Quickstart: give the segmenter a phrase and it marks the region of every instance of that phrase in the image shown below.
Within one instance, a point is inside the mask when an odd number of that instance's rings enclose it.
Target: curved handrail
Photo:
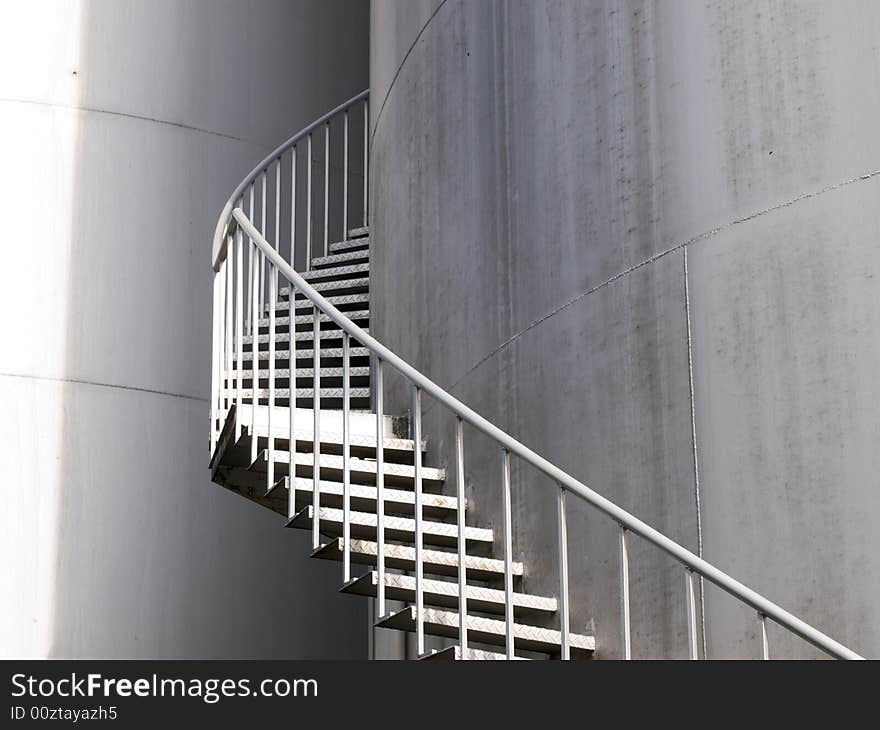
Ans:
[[[232,210],[233,220],[286,279],[345,332],[383,361],[388,363],[416,386],[436,399],[459,417],[498,442],[503,448],[530,464],[569,492],[576,495],[618,523],[623,529],[631,531],[659,548],[693,571],[757,611],[759,615],[767,617],[832,656],[843,659],[859,659],[863,657],[792,614],[724,572],[593,490],[521,443],[460,401],[363,330],[314,289],[290,266],[257,229],[241,208]]]
[[[212,249],[212,268],[216,273],[219,269],[220,264],[225,255],[227,228],[235,201],[239,198],[250,184],[275,160],[293,146],[330,119],[347,108],[369,97],[369,88],[339,105],[305,127],[280,145],[271,152],[242,180],[229,197],[222,211],[215,228]]]

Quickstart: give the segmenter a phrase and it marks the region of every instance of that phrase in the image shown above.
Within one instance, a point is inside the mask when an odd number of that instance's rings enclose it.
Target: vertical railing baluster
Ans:
[[[687,607],[689,660],[698,660],[697,633],[697,617],[696,603],[694,589],[694,575],[692,570],[685,568],[686,601]]]
[[[630,613],[629,567],[627,539],[627,530],[623,525],[619,525],[620,573],[621,622],[621,633],[622,653],[625,660],[631,659],[631,638]]]
[[[296,270],[297,267],[295,255],[296,249],[296,189],[297,167],[297,161],[296,144],[291,149],[291,197],[290,220],[290,257],[289,262],[291,267]],[[292,281],[289,285],[289,290],[293,290]],[[294,299],[291,296],[291,307]]]
[[[463,436],[463,419],[459,416],[456,420],[455,447],[457,506],[457,526],[459,613],[459,644],[462,657],[466,654],[468,641],[467,634],[467,582],[466,559],[465,528],[466,507],[464,465]],[[420,444],[415,444],[414,448],[420,449]]]
[[[767,625],[767,619],[765,614],[758,612],[757,614],[759,622],[759,626],[761,635],[762,651],[761,656],[762,660],[770,660],[769,639]]]
[[[236,374],[237,378],[236,387],[236,443],[240,437],[243,418],[242,410],[243,400],[243,330],[244,324],[243,315],[244,311],[243,290],[243,273],[244,267],[242,234],[241,229],[237,227],[236,234],[236,354],[237,360]]]
[[[363,227],[368,227],[368,166],[369,162],[368,153],[369,127],[369,104],[367,100],[364,101],[364,129],[363,152]]]
[[[246,320],[247,334],[252,334],[251,329],[252,317],[251,310],[253,302],[252,292],[253,280],[252,274],[254,263],[255,247],[249,237],[248,257],[249,261],[248,270],[247,293],[247,315]],[[253,222],[254,216],[255,182],[251,182],[249,188],[250,192],[249,197],[249,208],[248,219]]]
[[[376,356],[375,363],[375,399],[376,421],[376,498],[377,520],[377,618],[382,618],[386,615],[385,598],[385,562],[384,539],[384,381],[383,362]]]
[[[226,282],[227,278],[226,269],[228,257],[221,262],[219,270],[216,275],[219,279],[218,324],[218,371],[219,375],[218,396],[218,434],[222,430],[223,416],[226,400],[226,392],[225,353],[224,349],[226,320],[225,314],[226,310]]]
[[[348,332],[343,332],[342,344],[343,348],[343,543],[343,584],[351,581],[350,511],[350,383],[350,341]]]
[[[558,545],[559,587],[559,604],[561,647],[560,659],[565,660],[570,660],[570,626],[569,603],[568,570],[568,551],[566,501],[566,492],[560,484],[557,490]]]
[[[503,459],[502,472],[503,508],[504,576],[505,611],[505,637],[506,657],[509,661],[515,659],[514,628],[513,596],[512,559],[512,526],[510,456],[509,452],[505,447],[502,451]]]
[[[275,393],[276,313],[275,308],[277,273],[274,266],[268,261],[269,291],[270,300],[269,307],[269,335],[268,394],[267,444],[268,448],[267,459],[267,492],[275,486],[275,446],[274,423]]]
[[[415,585],[417,654],[420,658],[425,652],[423,584],[422,493],[421,453],[419,446],[421,442],[421,390],[414,384],[412,394],[412,407],[413,413],[412,436],[414,444],[413,460],[414,464],[414,500],[415,522],[415,570],[416,574]]]
[[[251,306],[252,367],[251,388],[252,393],[251,404],[251,463],[256,462],[258,454],[258,444],[256,420],[259,401],[259,358],[258,295],[259,262],[255,256],[252,259],[251,280],[252,280],[251,295],[252,299]],[[256,246],[255,242],[250,240],[252,251]]]
[[[274,247],[276,251],[280,251],[281,233],[280,229],[281,201],[281,171],[282,159],[280,156],[276,159],[275,178],[275,217],[274,232],[275,238]]]
[[[293,282],[289,282],[289,330],[290,338],[288,356],[290,398],[289,403],[289,436],[288,440],[289,466],[288,519],[292,519],[296,513],[296,463],[297,447],[295,426],[296,418],[297,380],[295,349],[295,290]]]
[[[212,457],[216,446],[218,436],[217,427],[217,415],[219,396],[219,305],[219,274],[215,272],[213,278],[212,321],[212,355],[211,378],[210,427],[210,448]]]
[[[348,179],[349,175],[348,170],[348,139],[349,135],[348,118],[348,110],[346,109],[344,113],[344,133],[343,156],[343,209],[342,213],[343,223],[342,240],[345,241],[348,237]]]
[[[313,206],[312,177],[312,133],[310,132],[307,139],[307,194],[306,217],[306,253],[305,270],[309,271],[311,267],[313,224],[312,220]]]
[[[330,123],[328,120],[325,125],[325,139],[324,150],[325,154],[324,177],[324,246],[323,255],[327,256],[329,252],[329,240],[328,236],[329,230],[329,156],[330,134]]]
[[[259,285],[259,294],[258,298],[260,318],[265,310],[266,278],[266,258],[265,254],[261,249],[260,254]],[[267,167],[262,171],[261,180],[262,184],[261,207],[261,227],[260,231],[264,238],[268,239],[267,224]]]
[[[312,498],[313,510],[312,539],[314,550],[320,547],[320,477],[321,436],[320,429],[320,390],[321,384],[320,361],[320,311],[317,306],[313,306],[313,396],[312,400],[313,412],[313,494]]]
[[[235,263],[235,250],[232,243],[235,238],[230,233],[226,238],[226,386],[227,390],[226,409],[227,414],[232,406],[233,400],[232,395],[234,386],[232,380],[232,340],[235,327],[233,318],[234,314],[233,304],[235,287],[234,279]]]

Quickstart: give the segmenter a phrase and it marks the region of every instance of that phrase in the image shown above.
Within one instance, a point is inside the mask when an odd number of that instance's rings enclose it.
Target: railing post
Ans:
[[[348,193],[349,171],[348,156],[349,158],[349,120],[347,108],[344,113],[344,136],[343,169],[343,222],[342,241],[348,240]]]
[[[247,313],[246,322],[248,335],[253,334],[251,329],[252,321],[252,315],[253,297],[252,292],[254,277],[253,278],[254,259],[256,252],[256,246],[249,236],[248,260],[249,259],[247,290]],[[253,181],[250,186],[249,207],[249,220],[253,222],[254,214],[255,184]]]
[[[222,418],[226,400],[225,367],[225,353],[224,349],[225,335],[226,281],[226,269],[228,259],[224,259],[217,274],[219,291],[218,300],[218,327],[217,334],[218,338],[217,345],[218,394],[217,403],[218,417],[217,421],[218,435],[222,427]]]
[[[369,139],[369,102],[365,98],[364,103],[364,125],[363,164],[363,227],[368,227],[368,171],[369,159],[368,155]]]
[[[252,299],[251,304],[252,369],[251,388],[252,395],[251,402],[251,463],[256,462],[258,455],[258,443],[256,419],[259,401],[259,366],[260,360],[259,356],[258,297],[258,287],[259,263],[256,257],[252,257],[251,281],[252,279],[251,295]],[[251,240],[252,250],[256,248],[256,243]]]
[[[225,264],[226,268],[226,284],[225,288],[226,308],[225,341],[225,351],[226,357],[224,382],[226,390],[226,398],[225,409],[227,413],[233,404],[233,359],[234,301],[234,264],[233,235],[228,235],[227,240],[227,248]]]
[[[384,389],[383,362],[377,356],[375,360],[376,426],[376,488],[377,522],[377,617],[382,618],[386,615],[385,598],[384,520]]]
[[[312,179],[312,133],[310,132],[307,139],[307,194],[306,217],[306,251],[305,270],[308,271],[311,269],[313,224],[312,220],[313,204]]]
[[[694,578],[693,571],[685,567],[686,596],[687,610],[689,659],[694,660],[698,660],[697,633],[696,604],[694,589]]]
[[[218,353],[219,339],[219,274],[214,272],[213,279],[212,318],[212,353],[211,378],[210,425],[210,450],[213,457],[218,437],[217,427],[219,391],[219,378],[218,367],[219,357]]]
[[[290,221],[290,265],[296,269],[296,261],[295,257],[296,247],[296,191],[297,163],[296,144],[291,148],[291,198]],[[293,289],[293,283],[289,281],[289,287],[292,292]],[[291,297],[291,306],[294,301]],[[292,310],[290,315],[293,316]]]
[[[329,160],[330,130],[330,123],[328,119],[325,125],[325,139],[324,150],[325,154],[324,177],[324,246],[323,255],[327,256],[329,252],[329,240],[328,236],[329,228]]]
[[[762,649],[762,660],[770,660],[769,640],[767,626],[767,618],[763,613],[759,612],[757,613],[761,635]]]
[[[561,650],[560,659],[565,660],[570,660],[570,643],[569,639],[570,631],[569,600],[568,574],[566,497],[565,490],[559,484],[557,492],[558,550],[559,582],[559,600],[560,620]]]
[[[503,448],[502,482],[503,494],[503,531],[504,553],[504,582],[505,604],[505,635],[506,657],[509,661],[515,659],[513,597],[512,562],[512,529],[510,455],[507,449]]]
[[[265,252],[261,251],[260,258],[259,281],[259,294],[258,298],[260,317],[265,309],[266,279],[266,259]],[[264,238],[268,238],[266,229],[267,219],[267,168],[264,168],[261,177],[262,186],[261,205],[261,232]]]
[[[342,344],[343,348],[343,584],[351,581],[350,511],[350,383],[350,341],[348,333],[343,332]]]
[[[312,528],[313,549],[317,550],[320,546],[320,467],[321,445],[320,418],[320,390],[321,384],[320,361],[320,338],[321,330],[320,317],[321,313],[319,307],[313,306],[313,396],[312,400],[313,412],[313,520]]]
[[[420,658],[425,652],[423,589],[423,583],[422,492],[421,456],[420,448],[414,448],[414,499],[415,521],[415,569],[416,575],[415,582],[417,654]],[[421,390],[414,384],[412,394],[412,406],[413,414],[412,435],[414,444],[421,444]]]
[[[242,233],[239,227],[235,233],[236,245],[236,354],[237,360],[236,374],[237,378],[236,389],[236,442],[240,438],[241,434],[243,397],[242,393],[243,387],[243,330],[244,324],[243,315],[244,311],[243,290],[243,272],[244,266]]]
[[[627,536],[627,530],[619,524],[620,571],[621,620],[621,633],[622,653],[625,660],[631,660],[630,602],[629,587],[629,570]]]
[[[275,453],[274,418],[275,400],[276,316],[275,306],[277,277],[275,268],[271,262],[267,262],[269,278],[271,302],[269,306],[269,350],[268,375],[267,452],[267,493],[275,486]]]
[[[463,422],[460,416],[456,420],[455,445],[456,480],[457,497],[458,563],[459,615],[459,646],[463,657],[466,653],[468,641],[467,634],[467,584],[466,561],[465,526],[466,507],[463,441]],[[414,448],[420,449],[420,444],[415,444]]]
[[[289,281],[289,336],[290,336],[288,357],[290,397],[289,402],[289,437],[288,441],[289,465],[288,520],[293,519],[296,513],[296,466],[297,446],[295,426],[296,416],[297,383],[295,341],[295,289],[293,283]]]

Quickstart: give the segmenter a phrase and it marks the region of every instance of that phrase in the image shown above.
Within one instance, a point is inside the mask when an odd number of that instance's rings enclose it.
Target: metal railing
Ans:
[[[858,659],[862,657],[706,561],[593,490],[535,452],[468,407],[355,324],[308,283],[280,253],[277,236],[274,247],[253,222],[253,205],[246,214],[242,205],[228,204],[218,224],[212,260],[215,273],[214,298],[214,363],[215,385],[212,390],[211,446],[213,454],[222,417],[232,404],[228,386],[233,360],[237,356],[236,406],[241,414],[243,303],[242,299],[243,237],[248,241],[253,342],[252,363],[253,402],[250,416],[255,419],[259,365],[257,343],[258,277],[269,274],[269,444],[267,489],[275,487],[272,461],[275,436],[270,423],[274,404],[275,314],[279,274],[289,282],[290,362],[290,461],[293,475],[296,448],[294,424],[296,384],[294,301],[298,293],[312,305],[313,409],[313,547],[320,547],[320,356],[322,315],[342,329],[343,393],[343,580],[351,580],[349,439],[350,435],[350,345],[353,340],[371,353],[376,425],[377,615],[386,616],[383,449],[384,368],[389,365],[407,380],[412,388],[412,427],[414,470],[415,611],[418,654],[425,652],[421,449],[422,395],[428,395],[456,416],[455,447],[455,472],[457,495],[459,642],[462,652],[468,648],[465,552],[464,479],[464,426],[465,422],[493,440],[502,450],[502,475],[505,650],[509,660],[515,656],[510,479],[511,457],[516,457],[541,472],[557,485],[557,510],[561,657],[568,660],[570,627],[566,497],[571,493],[590,505],[619,525],[621,644],[624,658],[631,658],[629,562],[629,536],[633,533],[675,559],[682,567],[687,608],[687,630],[690,659],[698,659],[695,575],[709,581],[755,611],[761,642],[760,657],[769,658],[767,623],[768,619],[831,656],[844,659]],[[244,193],[281,153],[317,128],[343,113],[346,119],[344,177],[348,177],[347,118],[352,106],[363,102],[366,120],[367,95],[366,91],[317,121],[266,158],[231,196],[231,201],[244,202]],[[324,234],[326,250],[328,200],[325,183],[324,210]],[[235,243],[235,278],[228,262],[233,238]],[[293,517],[295,488],[290,484],[288,513]],[[325,137],[325,171],[329,171],[329,130]],[[252,438],[252,457],[256,459],[256,431]],[[291,261],[295,261],[295,241],[290,240]],[[364,191],[367,186],[365,137]],[[265,203],[260,216],[265,232]],[[347,232],[347,212],[342,235]],[[366,223],[366,203],[362,212]]]

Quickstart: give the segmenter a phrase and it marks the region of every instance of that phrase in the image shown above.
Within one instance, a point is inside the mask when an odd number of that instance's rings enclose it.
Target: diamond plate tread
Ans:
[[[337,340],[342,339],[343,331],[339,328],[331,330],[322,330],[319,334],[319,340]],[[295,341],[299,342],[306,341],[312,341],[315,333],[309,332],[296,332],[295,337]],[[275,342],[290,342],[290,337],[289,332],[276,333]],[[268,345],[270,341],[270,334],[258,334],[258,343]],[[251,346],[253,339],[253,335],[247,335],[242,338],[244,346]],[[369,334],[368,328],[362,328],[365,333]]]
[[[311,269],[308,271],[299,273],[307,282],[317,281],[322,281],[330,279],[339,279],[345,277],[368,273],[370,268],[368,263],[360,263],[320,269]]]
[[[513,626],[514,646],[518,650],[555,654],[560,651],[561,635],[559,630],[528,625],[515,622]],[[505,621],[497,619],[468,615],[466,622],[469,641],[480,644],[504,646],[505,642]],[[426,634],[457,639],[459,631],[459,618],[457,613],[429,607],[425,607],[423,614],[424,630]],[[416,606],[408,606],[401,610],[376,622],[377,627],[388,628],[411,632],[416,630]],[[589,656],[595,649],[594,637],[569,633],[569,645],[572,656]]]
[[[453,547],[457,546],[457,525],[422,519],[423,543]],[[384,531],[387,540],[414,540],[415,520],[408,517],[386,515],[384,521]],[[350,529],[352,537],[360,539],[376,537],[377,515],[369,513],[352,511],[350,513]],[[343,522],[343,510],[321,506],[319,512],[321,534],[337,537],[342,534]],[[493,533],[490,529],[470,527],[465,527],[465,544],[491,546],[493,541]],[[311,530],[314,509],[311,504],[298,511],[285,526]]]
[[[423,494],[423,512],[424,516],[442,519],[452,517],[457,513],[457,498],[436,494]],[[414,511],[414,492],[385,487],[384,492],[384,504],[387,513],[412,515]],[[376,514],[376,487],[371,485],[350,484],[350,509]],[[320,480],[321,505],[337,508],[342,507],[343,484],[339,482]],[[313,486],[312,478],[294,478],[297,505],[311,505]],[[285,488],[289,488],[289,478],[285,483]]]
[[[361,238],[365,237],[369,235],[369,226],[362,226],[355,228],[349,229],[348,236],[349,239],[354,239]]]
[[[385,452],[391,451],[405,453],[411,460],[414,447],[414,442],[410,439],[383,437],[383,448]],[[374,456],[376,447],[376,436],[353,432],[349,438],[351,449],[361,449]],[[273,433],[276,439],[280,439],[289,443],[289,411],[285,406],[282,413],[278,414],[277,423],[273,421]],[[330,446],[341,448],[343,440],[342,432],[329,431],[322,428],[320,432],[321,451]],[[298,443],[298,449],[302,448],[299,444],[305,443],[310,451],[313,443],[313,428],[304,429],[295,428],[295,438]],[[265,420],[261,417],[256,426],[256,431],[258,438],[266,438],[268,434],[268,426]],[[249,437],[252,432],[252,425],[245,423],[242,428],[243,435]],[[422,452],[426,450],[426,440],[422,439]],[[374,421],[376,415],[370,414]]]
[[[468,579],[488,581],[502,579],[504,572],[504,564],[502,560],[474,555],[465,555],[465,566]],[[457,552],[424,549],[422,553],[423,570],[427,574],[457,576],[458,566],[458,557]],[[411,571],[415,569],[415,550],[413,546],[390,544],[385,544],[385,558],[386,568]],[[377,542],[352,539],[351,544],[351,559],[353,563],[372,565],[376,564]],[[333,540],[313,551],[312,557],[327,560],[342,561],[343,545],[341,539]],[[514,576],[522,576],[524,569],[522,562],[514,561],[511,565],[511,570]]]
[[[337,308],[358,307],[368,306],[370,295],[367,293],[359,293],[325,297],[326,300]],[[295,304],[295,311],[300,311],[304,312],[310,317],[313,310],[313,304],[308,300],[297,298]],[[276,302],[276,312],[289,310],[289,299],[284,299]],[[268,312],[268,304],[265,311]]]
[[[370,240],[368,236],[365,236],[348,240],[331,244],[329,248],[331,254],[360,249],[369,249],[369,244]]]
[[[339,379],[343,377],[343,367],[321,367],[320,372],[321,380],[335,378]],[[351,378],[371,376],[371,367],[365,366],[363,367],[350,367],[349,374]],[[314,375],[314,368],[297,368],[295,374],[297,378],[312,379]],[[290,376],[290,368],[275,368],[275,378],[287,380]],[[258,380],[269,380],[269,369],[261,367],[258,371]],[[242,381],[251,381],[253,369],[242,369]],[[233,377],[227,379],[234,385],[237,378],[237,368],[233,367]]]
[[[369,309],[360,309],[352,311],[346,311],[346,316],[353,321],[362,321],[370,319],[370,313]],[[295,325],[313,325],[314,321],[313,313],[295,317]],[[320,320],[322,327],[326,325],[333,328],[339,327],[337,323],[326,315],[322,313]],[[289,327],[289,316],[276,316],[276,327]],[[270,327],[270,321],[269,317],[264,317],[257,322],[260,329]]]
[[[344,392],[342,388],[320,388],[320,399],[342,399]],[[351,398],[360,399],[369,398],[371,394],[370,388],[350,388],[349,394]],[[276,401],[287,401],[290,397],[290,389],[275,387],[274,392]],[[296,388],[296,395],[298,399],[314,397],[314,388]],[[249,401],[254,398],[253,389],[244,388],[240,391],[242,399]],[[270,388],[258,388],[257,393],[258,400],[268,400]],[[238,389],[230,388],[228,397],[235,400],[238,396]]]
[[[459,645],[455,645],[438,650],[433,650],[419,657],[419,660],[426,661],[458,661],[467,660],[471,661],[490,660],[506,660],[507,658],[505,654],[467,647],[463,651]],[[526,657],[515,657],[516,660],[531,660]]]
[[[497,589],[469,584],[465,587],[468,611],[503,614],[505,610],[505,591]],[[435,606],[458,609],[459,594],[457,582],[426,579],[423,582],[423,595],[425,603]],[[557,598],[514,592],[512,598],[515,615],[532,612],[554,613],[558,609]],[[415,578],[411,576],[385,572],[386,598],[411,603],[415,602]],[[373,597],[377,595],[378,571],[370,571],[342,586],[341,592]]]
[[[312,259],[311,266],[314,268],[342,265],[353,262],[366,262],[369,258],[369,253],[368,249],[359,248],[359,249],[340,252],[333,252],[329,255]]]
[[[343,354],[341,348],[320,347],[319,350],[319,356],[323,359],[341,359]],[[369,357],[371,353],[368,348],[360,347],[350,347],[349,358],[364,357]],[[309,348],[295,349],[295,360],[309,359],[313,359],[313,349]],[[290,353],[289,349],[280,350],[276,349],[275,356],[275,360],[290,360]],[[253,351],[249,348],[242,353],[242,362],[252,361]],[[270,354],[268,349],[258,350],[258,360],[264,360],[268,361]]]
[[[342,279],[327,281],[310,282],[313,289],[319,292],[330,291],[342,291],[352,289],[368,289],[369,285],[369,277],[359,277],[361,278]],[[280,298],[285,299],[289,297],[290,286],[284,286],[279,291]],[[308,301],[304,295],[298,293],[295,300]]]
[[[385,477],[386,485],[392,486],[391,480],[405,481],[409,486],[413,483],[415,470],[413,465],[394,462],[383,462],[383,473]],[[366,476],[375,478],[377,466],[374,460],[351,457],[349,461],[349,470],[352,479],[359,479]],[[319,459],[319,472],[335,471],[342,473],[343,457],[339,455],[321,453]],[[446,476],[445,469],[421,466],[422,481],[437,484],[444,482]],[[287,474],[290,459],[290,451],[275,449],[274,456],[278,477]],[[306,476],[312,473],[314,454],[297,452],[295,456],[295,463]],[[263,450],[251,469],[262,471],[266,469],[267,451]]]

